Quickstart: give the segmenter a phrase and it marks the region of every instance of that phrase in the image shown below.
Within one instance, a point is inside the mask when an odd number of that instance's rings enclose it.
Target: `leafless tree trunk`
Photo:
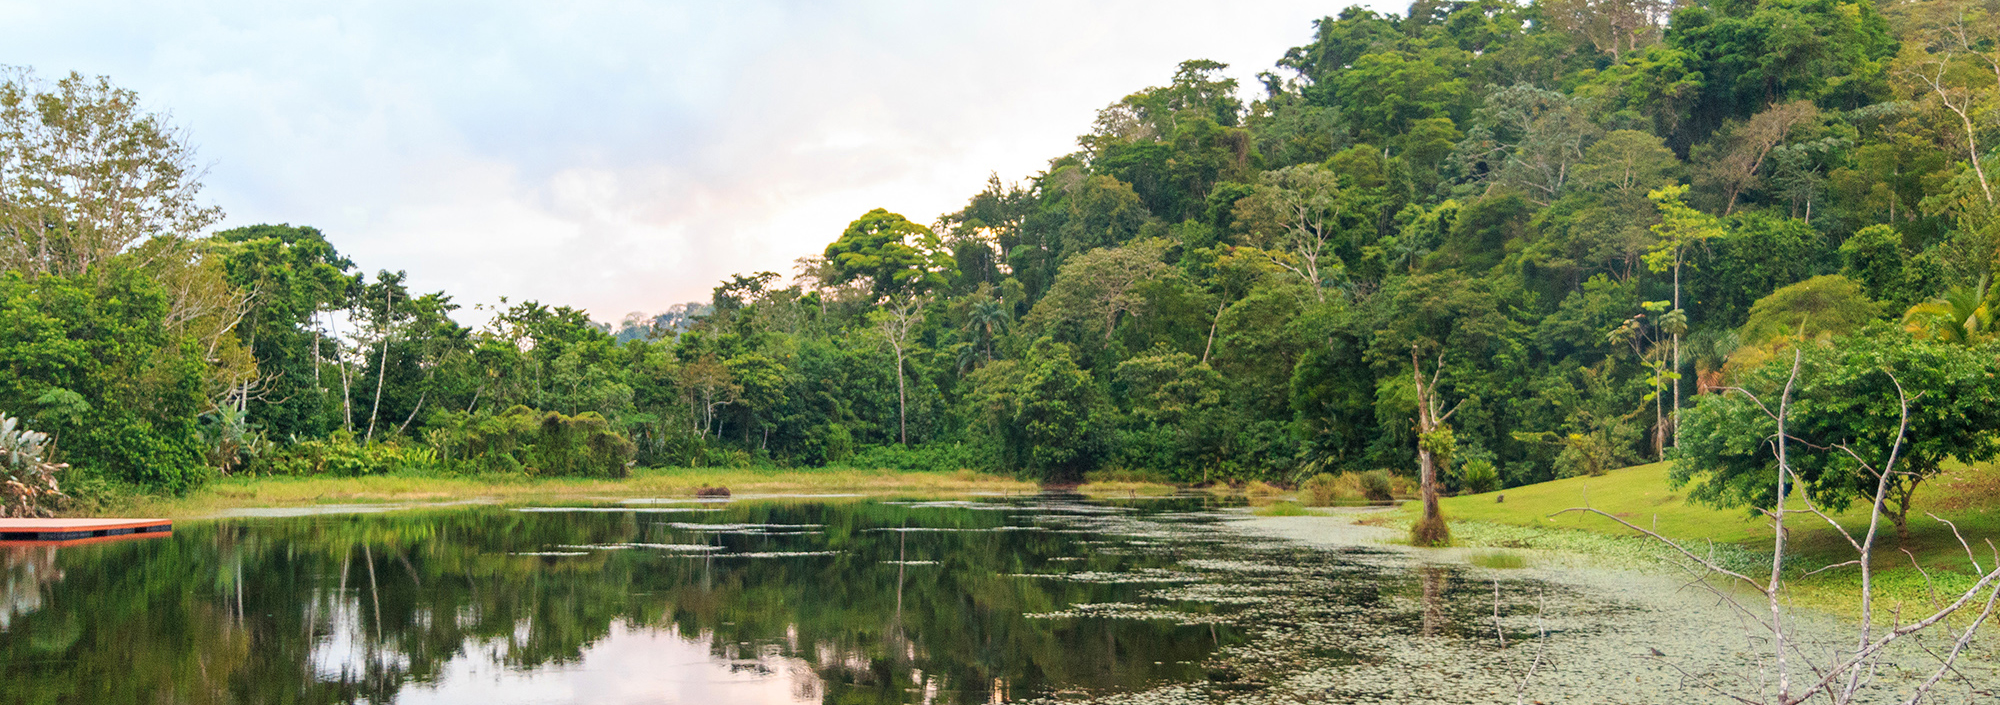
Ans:
[[[1412,529],[1412,543],[1421,546],[1441,546],[1449,543],[1449,530],[1441,514],[1438,495],[1437,462],[1432,445],[1435,435],[1458,409],[1457,404],[1449,411],[1443,410],[1437,395],[1436,385],[1442,370],[1442,354],[1428,380],[1423,375],[1417,348],[1412,346],[1413,377],[1417,398],[1417,424],[1419,435],[1418,448],[1421,490],[1425,514]]]
[[[375,429],[386,375],[386,350],[390,335],[390,327],[393,317],[393,289],[385,283],[385,308],[379,333],[381,337],[378,364],[378,382],[373,401],[367,434],[364,439],[364,443],[370,440]]]
[[[1218,305],[1216,313],[1212,321],[1211,328],[1208,334],[1201,360],[1203,364],[1207,363],[1209,359],[1220,318],[1227,306],[1227,301]]]
[[[919,295],[892,299],[876,315],[876,327],[895,358],[895,370],[898,389],[899,415],[899,442],[907,447],[907,401],[904,365],[906,354],[917,328],[922,324],[924,297]]]

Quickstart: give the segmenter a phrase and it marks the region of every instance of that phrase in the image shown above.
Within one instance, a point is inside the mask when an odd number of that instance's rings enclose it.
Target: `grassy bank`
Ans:
[[[1442,503],[1447,518],[1626,535],[1633,531],[1599,515],[1578,512],[1558,514],[1568,508],[1591,507],[1679,541],[1731,543],[1767,551],[1771,538],[1768,522],[1742,509],[1719,509],[1688,501],[1685,490],[1670,487],[1667,463],[1656,463],[1613,471],[1598,477],[1578,477],[1484,494],[1446,498]],[[2000,467],[1959,467],[1945,476],[1929,481],[1920,489],[1909,521],[1910,541],[1907,547],[1930,569],[1965,570],[1964,552],[1948,525],[1925,515],[1929,513],[1956,524],[1970,541],[2000,536]],[[1852,550],[1826,522],[1809,514],[1788,517],[1792,547],[1798,557],[1810,562],[1827,563],[1850,559]],[[1865,531],[1869,516],[1864,502],[1834,516],[1853,533]],[[1880,557],[1888,567],[1909,565],[1885,517],[1883,532],[1889,549]],[[1413,515],[1420,509],[1406,504],[1403,512]]]
[[[948,473],[842,469],[639,469],[626,479],[532,478],[516,475],[430,475],[398,474],[357,477],[283,477],[227,478],[210,483],[185,497],[135,497],[113,503],[88,513],[99,515],[139,515],[180,518],[209,516],[238,507],[291,507],[336,504],[423,503],[478,500],[511,503],[579,502],[646,497],[692,497],[699,487],[726,487],[736,494],[818,494],[835,493],[943,495],[981,492],[1014,493],[1037,491],[1035,483],[1003,476],[967,471]]]
[[[1574,507],[1595,508],[1698,549],[1712,542],[1730,546],[1736,555],[1769,555],[1772,539],[1768,522],[1742,509],[1719,509],[1687,501],[1685,488],[1671,488],[1665,462],[1613,471],[1602,476],[1572,478],[1485,494],[1445,498],[1441,503],[1447,519],[1465,525],[1459,541],[1480,546],[1497,536],[1543,548],[1565,548],[1561,535],[1572,532],[1618,537],[1639,537],[1636,532],[1600,515],[1562,511]],[[1990,560],[1983,541],[2000,538],[2000,466],[1958,467],[1920,488],[1909,522],[1909,544],[1902,544],[1885,518],[1875,560],[1885,594],[1920,600],[1930,591],[1921,574],[1911,569],[1912,553],[1945,591],[1962,582],[1969,584],[1970,570],[1964,550],[1948,525],[1925,514],[1953,522],[1980,551],[1982,563]],[[1788,518],[1793,565],[1804,570],[1852,559],[1853,549],[1825,521],[1810,515],[1794,515]],[[1841,611],[1859,584],[1858,570],[1846,567],[1793,581],[1796,601]],[[1867,528],[1868,512],[1864,502],[1834,516],[1857,536]],[[1422,510],[1415,502],[1405,504],[1397,517],[1406,523]],[[1537,529],[1524,533],[1490,530],[1481,525]]]

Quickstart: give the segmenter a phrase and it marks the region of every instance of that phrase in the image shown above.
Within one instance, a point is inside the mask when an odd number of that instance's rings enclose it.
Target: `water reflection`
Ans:
[[[1219,647],[1244,641],[1237,627],[1199,619],[1229,605],[1154,597],[1157,589],[1201,580],[1177,565],[1215,552],[1218,532],[1199,530],[1201,499],[1113,506],[1054,499],[1003,503],[782,502],[527,511],[480,507],[381,514],[271,518],[184,524],[167,540],[8,552],[0,596],[0,701],[47,703],[202,702],[603,703],[971,703],[1050,694],[1103,694],[1204,678],[1203,662]],[[1159,613],[1122,613],[1114,606],[1140,606]]]

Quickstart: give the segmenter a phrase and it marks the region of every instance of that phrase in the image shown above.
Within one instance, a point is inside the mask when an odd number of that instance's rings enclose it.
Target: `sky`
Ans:
[[[604,321],[706,298],[715,283],[733,273],[770,270],[790,275],[796,258],[818,253],[860,214],[881,206],[923,224],[960,208],[994,173],[1009,183],[1029,177],[1075,146],[1099,109],[1134,91],[1166,83],[1180,61],[1202,57],[1228,63],[1247,100],[1259,97],[1255,75],[1311,37],[1312,23],[1351,3],[1298,1],[996,2],[593,2],[236,2],[122,3],[0,0],[0,64],[32,67],[46,79],[76,71],[108,77],[184,128],[208,165],[203,194],[228,214],[220,228],[270,222],[316,226],[364,271],[405,270],[417,291],[446,291],[463,305],[528,300],[575,306]],[[1400,11],[1405,3],[1376,1],[1377,11]]]

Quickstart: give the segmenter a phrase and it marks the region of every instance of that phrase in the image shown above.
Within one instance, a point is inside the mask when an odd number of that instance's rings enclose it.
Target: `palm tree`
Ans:
[[[1995,302],[1989,299],[1989,280],[1983,276],[1975,287],[1959,286],[1950,288],[1939,298],[1913,306],[1906,313],[1903,320],[1905,329],[1918,339],[1929,339],[1966,345],[1972,345],[1992,339],[1995,335],[1996,309]]]
[[[986,360],[990,362],[993,358],[993,341],[997,334],[1004,331],[1011,319],[1004,302],[990,298],[973,301],[968,317],[967,328],[981,331],[985,340]]]

